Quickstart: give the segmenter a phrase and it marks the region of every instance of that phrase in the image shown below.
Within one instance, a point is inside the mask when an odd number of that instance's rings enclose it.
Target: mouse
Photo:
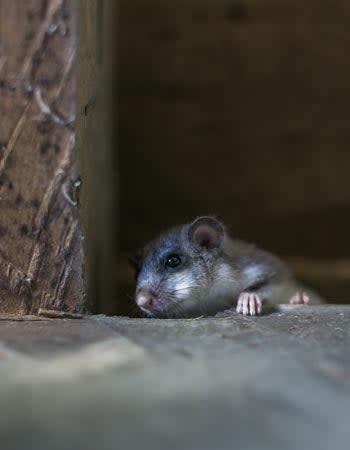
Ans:
[[[193,221],[170,229],[151,241],[130,259],[134,267],[136,284],[135,300],[138,307],[146,316],[158,318],[192,318],[200,316],[211,316],[233,307],[238,314],[253,316],[262,314],[266,308],[283,303],[304,305],[323,302],[318,294],[299,285],[284,261],[277,256],[250,243],[231,238],[224,224],[214,216],[197,216]]]

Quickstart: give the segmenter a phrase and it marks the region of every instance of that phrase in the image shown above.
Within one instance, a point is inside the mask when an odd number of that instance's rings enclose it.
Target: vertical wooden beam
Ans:
[[[76,93],[76,15],[76,0],[1,0],[0,7],[0,238],[0,312],[15,313],[36,313],[40,307],[77,312],[85,310],[82,276],[82,243],[77,211],[77,192],[79,185],[79,176],[75,141]]]
[[[79,4],[79,34],[81,38],[79,45],[79,81],[78,85],[80,109],[80,117],[78,129],[82,176],[81,207],[80,212],[85,234],[86,268],[90,304],[92,311],[108,313],[113,310],[112,304],[115,291],[113,273],[113,259],[117,231],[115,221],[117,206],[116,197],[117,175],[115,168],[116,164],[115,126],[116,114],[115,108],[116,60],[117,2],[113,0],[81,0]]]

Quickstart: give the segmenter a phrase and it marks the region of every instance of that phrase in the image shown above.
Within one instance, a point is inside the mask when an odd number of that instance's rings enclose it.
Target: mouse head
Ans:
[[[201,302],[204,302],[215,275],[216,262],[222,254],[221,245],[225,234],[223,225],[213,217],[203,216],[197,218],[191,223],[170,230],[146,246],[136,257],[133,262],[136,270],[136,302],[140,309],[148,315],[156,317],[186,317],[198,312],[201,308]]]

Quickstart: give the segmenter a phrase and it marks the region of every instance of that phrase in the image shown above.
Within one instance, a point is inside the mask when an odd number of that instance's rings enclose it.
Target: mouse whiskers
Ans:
[[[163,293],[168,296],[170,297],[172,296],[176,296],[177,293],[179,293],[190,290],[192,295],[192,292],[196,292],[202,286],[198,285],[189,285],[187,286],[182,288],[169,290],[163,290]]]
[[[166,311],[166,313],[165,313],[167,318],[180,318],[184,316],[184,312],[183,307],[179,304],[174,302],[171,306],[171,310],[170,311]]]

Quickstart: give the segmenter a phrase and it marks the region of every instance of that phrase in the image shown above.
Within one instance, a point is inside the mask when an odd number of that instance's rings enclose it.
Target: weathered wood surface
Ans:
[[[346,0],[296,2],[292,0],[202,0],[176,0],[166,3],[161,0],[120,0],[119,113],[120,126],[121,220],[121,244],[126,251],[150,238],[158,230],[189,219],[194,215],[207,212],[219,214],[238,236],[252,240],[285,255],[317,257],[348,257],[350,253],[348,234],[350,223],[350,191],[348,187],[350,130],[348,123],[350,96],[350,66],[348,57],[350,46],[350,3]]]
[[[46,320],[24,322],[0,321],[0,401],[7,409],[0,417],[1,450],[48,450],[62,448],[116,450],[156,449],[183,450],[301,450],[349,449],[350,359],[350,308],[338,306],[291,307],[272,314],[254,318],[245,318],[233,313],[221,318],[185,320],[132,319],[117,317],[94,316],[81,320]]]
[[[80,119],[78,125],[78,140],[80,152],[80,161],[83,182],[80,197],[80,212],[85,238],[86,261],[85,272],[89,288],[89,304],[92,311],[109,313],[115,293],[113,267],[117,234],[118,211],[117,192],[117,154],[115,118],[116,114],[116,76],[117,10],[118,2],[114,0],[88,0],[79,2],[78,20],[79,36],[80,36],[78,53],[79,67],[79,83],[78,90],[80,109]]]
[[[75,87],[76,59],[75,0],[28,0],[1,0],[0,8],[0,211],[0,312],[24,314],[36,313],[39,307],[63,310],[80,311],[84,309],[84,301],[82,281],[82,254],[81,235],[76,211],[79,180],[75,144],[76,91]]]

